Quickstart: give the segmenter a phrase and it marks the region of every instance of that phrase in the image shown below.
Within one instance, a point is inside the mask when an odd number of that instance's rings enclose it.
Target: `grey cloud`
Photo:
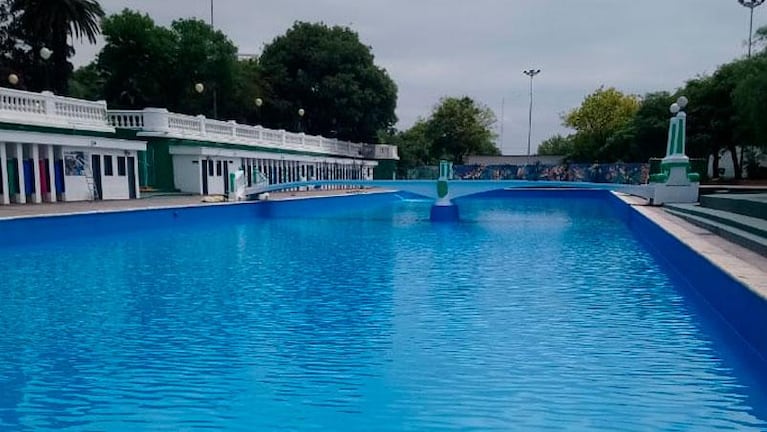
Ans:
[[[500,119],[501,100],[505,99],[504,153],[526,152],[527,127],[528,80],[520,71],[529,67],[540,67],[544,72],[535,79],[535,100],[533,146],[555,133],[567,133],[561,125],[560,115],[578,105],[584,96],[601,85],[614,86],[624,91],[640,94],[658,90],[673,90],[695,75],[713,71],[718,65],[744,54],[748,12],[733,0],[569,0],[480,0],[469,2],[438,0],[400,0],[378,1],[344,0],[286,0],[282,1],[214,0],[214,24],[221,29],[246,53],[259,53],[264,45],[289,28],[295,20],[322,21],[328,24],[348,25],[360,34],[362,41],[373,48],[377,63],[388,71],[399,87],[398,115],[400,128],[407,128],[419,117],[426,117],[440,97],[448,95],[468,95],[493,108]],[[175,18],[194,16],[208,20],[210,0],[101,0],[105,9],[112,14],[126,7],[148,12],[159,24],[167,24]],[[78,50],[77,63],[84,64],[94,55],[96,47],[84,47]],[[765,24],[766,7],[756,11],[756,25]]]

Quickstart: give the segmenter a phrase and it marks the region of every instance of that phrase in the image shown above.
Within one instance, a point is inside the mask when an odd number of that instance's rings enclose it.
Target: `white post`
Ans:
[[[136,193],[136,199],[141,198],[140,193],[140,183],[139,178],[140,176],[138,175],[139,171],[138,158],[138,152],[134,152],[130,155],[133,156],[134,164],[134,171],[137,175],[133,176],[135,177],[134,182]]]
[[[0,171],[2,171],[2,175],[0,180],[2,184],[3,195],[2,198],[2,204],[10,205],[10,193],[9,189],[7,155],[5,142],[0,142],[0,164],[2,164]]]
[[[33,201],[38,204],[42,202],[41,183],[40,178],[39,165],[39,145],[35,143],[36,144],[31,144],[32,162],[32,169],[34,189],[34,194]]]
[[[161,108],[145,108],[143,111],[143,120],[144,124],[143,129],[144,131],[159,132],[169,132],[170,128],[168,118],[169,113],[167,109]]]
[[[23,167],[23,148],[21,143],[16,143],[16,160],[17,170],[19,181],[18,183],[19,191],[17,202],[22,204],[26,203],[26,198],[25,177]]]
[[[56,183],[55,166],[54,145],[48,145],[47,148],[48,170],[49,174],[49,193],[48,202],[57,202],[57,198]]]

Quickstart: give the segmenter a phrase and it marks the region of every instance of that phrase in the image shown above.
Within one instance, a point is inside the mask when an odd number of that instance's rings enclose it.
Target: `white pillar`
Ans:
[[[39,163],[39,144],[31,144],[32,162],[32,169],[34,189],[34,198],[33,196],[34,203],[41,203],[42,201],[41,183],[40,178],[41,173],[39,171],[40,164]]]
[[[140,186],[139,173],[138,156],[138,152],[133,152],[132,151],[131,156],[133,156],[134,164],[134,172],[137,174],[133,177],[135,177],[134,182],[136,193],[136,197],[137,199],[141,197],[140,194]]]
[[[56,179],[55,170],[55,164],[54,145],[47,145],[47,153],[49,180],[49,193],[48,202],[56,202],[57,200],[56,184],[55,177]]]
[[[0,142],[0,160],[2,175],[0,181],[2,184],[3,195],[2,196],[2,204],[10,204],[10,196],[8,176],[8,170],[6,146],[4,142]]]
[[[26,203],[26,198],[25,177],[23,167],[23,148],[21,143],[16,143],[15,148],[17,171],[19,180],[18,185],[19,192],[17,202],[20,203]]]

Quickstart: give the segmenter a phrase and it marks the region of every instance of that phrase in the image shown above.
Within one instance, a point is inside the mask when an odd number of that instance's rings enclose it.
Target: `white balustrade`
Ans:
[[[116,128],[129,129],[144,129],[144,116],[142,111],[134,111],[108,110],[108,118],[109,124]]]
[[[105,101],[89,101],[72,98],[57,96],[50,92],[37,93],[5,88],[0,88],[0,120],[44,126],[105,130],[111,130],[107,117],[107,107]]]
[[[343,156],[375,158],[380,159],[396,158],[396,146],[384,145],[371,145],[347,142],[321,137],[264,128],[260,126],[251,126],[239,124],[233,121],[224,121],[208,119],[203,116],[194,116],[172,113],[164,109],[147,108],[141,111],[110,110],[108,117],[110,125],[118,128],[139,129],[146,133],[161,133],[165,135],[173,135],[180,138],[201,139],[239,145],[302,151],[311,151]]]

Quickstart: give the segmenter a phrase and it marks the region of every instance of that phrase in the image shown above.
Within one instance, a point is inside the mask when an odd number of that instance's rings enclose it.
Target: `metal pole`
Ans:
[[[210,26],[213,27],[214,5],[214,1],[212,0],[210,0]]]
[[[530,162],[531,144],[532,116],[533,102],[533,78],[542,71],[539,69],[529,69],[522,72],[530,77],[530,96],[529,111],[528,132],[527,155],[527,164],[531,163]]]
[[[532,119],[533,97],[533,74],[530,74],[530,87],[529,110],[529,116],[527,148],[527,163],[529,164],[530,160],[531,146],[531,139]]]
[[[750,23],[749,32],[748,53],[748,58],[752,57],[751,56],[752,50],[753,25],[753,24],[754,7],[750,7]]]
[[[501,114],[500,136],[500,149],[499,149],[503,155],[504,140],[503,142],[504,134],[504,123],[505,117],[504,113],[505,105],[505,98],[502,97]]]

